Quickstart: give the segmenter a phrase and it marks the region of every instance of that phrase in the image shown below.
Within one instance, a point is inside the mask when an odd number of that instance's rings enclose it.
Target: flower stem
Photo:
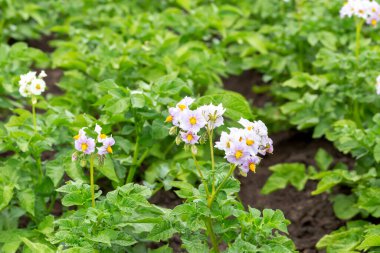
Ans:
[[[130,183],[133,182],[135,173],[136,173],[137,165],[138,167],[137,162],[139,150],[139,143],[140,137],[138,131],[137,134],[136,141],[135,145],[133,159],[131,167],[128,173],[128,174],[127,178],[126,183]]]
[[[94,160],[95,156],[93,155],[91,155],[90,158],[90,179],[91,191],[92,203],[92,207],[95,207],[95,197],[94,180]]]
[[[208,129],[207,131],[209,139],[210,153],[211,158],[212,174],[212,193],[214,193],[215,189],[215,165],[213,143],[213,129]]]
[[[208,207],[211,207],[214,200],[218,193],[222,188],[227,181],[228,179],[233,173],[236,167],[236,165],[231,165],[228,173],[221,183],[215,191],[216,192],[213,192],[208,200]]]
[[[362,20],[360,20],[356,22],[356,40],[355,53],[357,61],[357,63],[359,63],[358,60],[360,52],[360,39],[361,31],[363,24],[364,21]]]
[[[36,113],[35,106],[37,102],[37,99],[34,97],[33,96],[31,100],[32,104],[32,108],[33,124],[35,134],[37,132],[37,128]]]

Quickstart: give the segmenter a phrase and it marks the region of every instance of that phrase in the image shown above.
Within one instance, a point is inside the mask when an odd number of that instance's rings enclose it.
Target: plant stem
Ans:
[[[218,193],[227,181],[228,179],[233,173],[236,167],[236,165],[232,165],[231,164],[230,169],[228,173],[216,190],[217,191],[213,192],[208,200],[208,207],[211,207],[214,200]]]
[[[134,151],[133,159],[131,167],[129,171],[126,183],[130,183],[133,182],[134,177],[138,164],[137,166],[137,161],[139,150],[139,142],[140,138],[138,130],[137,132],[136,141]]]
[[[213,248],[215,253],[219,253],[219,251],[217,239],[213,230],[212,226],[212,222],[210,217],[207,217],[206,220],[205,225],[206,223],[207,232],[210,237],[212,245]]]
[[[213,140],[213,129],[208,129],[207,131],[209,139],[210,153],[211,158],[212,174],[212,193],[214,193],[215,189],[215,162],[214,157]]]
[[[94,181],[94,160],[95,156],[93,155],[91,155],[90,158],[90,181],[91,189],[92,203],[92,207],[95,207],[95,198]]]
[[[206,182],[202,172],[201,170],[198,162],[195,155],[191,152],[192,154],[193,159],[197,170],[201,178],[201,180],[204,185],[204,186],[206,193],[207,198],[208,198],[210,194],[208,188],[207,182]]]
[[[359,63],[358,60],[360,52],[360,39],[361,31],[363,24],[364,21],[362,20],[360,20],[356,22],[356,42],[355,53],[357,61],[357,63]]]
[[[37,167],[39,171],[40,176],[40,180],[42,183],[43,177],[43,172],[41,164],[41,158],[39,154],[36,158],[36,161]]]
[[[33,96],[31,100],[32,104],[32,108],[33,122],[34,132],[37,133],[37,126],[36,117],[35,106],[37,102],[37,99],[34,97]]]
[[[360,47],[361,31],[363,24],[364,20],[356,20],[356,39],[355,54],[356,58],[357,68],[359,68],[359,63]],[[357,99],[354,100],[353,109],[353,114],[354,120],[359,128],[363,128],[360,116],[359,105]]]

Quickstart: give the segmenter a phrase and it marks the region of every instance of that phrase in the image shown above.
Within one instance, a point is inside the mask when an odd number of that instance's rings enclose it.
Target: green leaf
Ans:
[[[175,228],[173,228],[170,222],[166,220],[163,220],[159,223],[155,224],[155,225],[152,230],[148,236],[148,240],[157,241],[155,242],[162,240],[166,240],[172,237],[175,232],[176,232]]]
[[[33,253],[54,253],[53,249],[52,249],[46,245],[39,243],[35,243],[31,241],[24,237],[23,236],[22,240],[25,244],[31,251]]]
[[[375,161],[379,163],[380,161],[380,143],[376,143],[376,144],[374,148],[373,152],[375,160]]]
[[[356,203],[357,198],[353,195],[346,195],[340,194],[336,196],[335,195],[333,202],[333,207],[335,215],[340,219],[347,220],[352,218],[360,212],[358,208],[354,206]]]
[[[318,184],[317,187],[317,189],[312,192],[312,195],[317,195],[330,189],[341,182],[343,179],[343,178],[338,171],[337,173],[333,172],[335,173],[330,173],[325,175]]]
[[[222,104],[226,109],[225,116],[233,120],[237,121],[242,117],[248,119],[252,119],[253,117],[250,107],[248,103],[244,97],[238,93],[230,91],[216,90],[218,91],[213,91],[217,94],[207,95],[199,98],[196,104],[199,105],[203,105],[211,103],[215,105]]]
[[[63,161],[60,159],[55,159],[57,160],[49,161],[46,164],[46,174],[52,181],[55,187],[58,186],[59,183],[63,177],[65,170],[64,171],[64,166],[62,165]]]
[[[375,235],[366,236],[362,243],[357,247],[358,250],[362,250],[367,251],[369,248],[374,247],[380,247],[380,231],[379,234]]]
[[[108,156],[105,158],[104,164],[100,166],[99,164],[96,168],[96,169],[102,173],[105,176],[111,180],[117,183],[119,183],[119,179],[117,175],[116,174],[114,167],[113,160],[110,156],[106,155]]]
[[[54,217],[51,215],[47,215],[44,220],[38,225],[38,231],[47,236],[54,232]]]
[[[145,97],[144,95],[139,93],[135,93],[131,92],[131,102],[132,108],[143,108],[145,105]]]
[[[327,170],[333,161],[333,160],[332,156],[327,153],[324,149],[320,148],[319,148],[315,156],[315,160],[317,164],[318,167],[322,170]]]
[[[17,196],[20,202],[21,207],[27,211],[30,214],[34,216],[35,214],[35,194],[33,190],[31,189],[24,189],[26,190],[19,191],[17,194]]]
[[[14,193],[13,191],[14,187],[13,185],[2,185],[4,186],[0,186],[0,211],[6,207],[8,205],[12,198]]]
[[[299,191],[303,189],[308,179],[308,175],[306,173],[306,169],[304,164],[298,163],[283,163],[285,164],[280,164],[270,167],[269,169],[274,172],[269,178],[263,187],[261,191],[264,194],[268,194],[276,190],[280,189],[284,189],[289,182],[293,186]]]

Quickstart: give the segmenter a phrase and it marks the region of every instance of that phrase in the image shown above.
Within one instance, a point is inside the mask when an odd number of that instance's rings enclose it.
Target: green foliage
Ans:
[[[280,164],[272,166],[269,169],[274,172],[266,182],[264,186],[261,191],[264,194],[268,194],[274,191],[285,188],[288,183],[295,187],[299,191],[303,189],[308,179],[308,174],[307,176],[306,168],[304,164],[296,163],[283,163],[285,164]]]

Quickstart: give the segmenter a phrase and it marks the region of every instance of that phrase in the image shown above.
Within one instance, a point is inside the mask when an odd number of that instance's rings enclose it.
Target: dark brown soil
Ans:
[[[251,71],[246,71],[241,74],[242,75],[229,77],[223,80],[224,88],[228,90],[232,90],[241,94],[247,98],[255,107],[263,107],[266,103],[271,101],[271,97],[268,93],[264,93],[258,94],[253,92],[252,87],[257,86],[262,86],[266,84],[262,80],[262,75],[256,71],[250,70]]]

